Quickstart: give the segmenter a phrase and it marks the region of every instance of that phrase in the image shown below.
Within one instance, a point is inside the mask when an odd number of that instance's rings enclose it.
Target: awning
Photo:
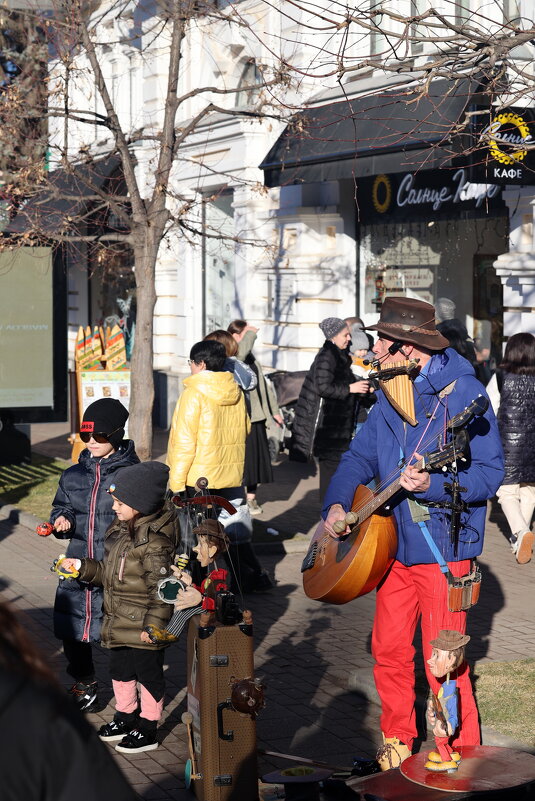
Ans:
[[[90,204],[96,206],[101,202],[97,190],[102,190],[110,180],[115,185],[108,190],[113,194],[123,178],[119,168],[122,162],[118,156],[112,156],[88,164],[77,165],[68,171],[62,168],[53,171],[46,178],[40,191],[26,201],[17,212],[15,216],[3,230],[5,234],[19,234],[28,231],[33,231],[44,237],[57,235],[72,228],[73,222],[77,228],[86,223],[83,217],[90,209]]]
[[[299,114],[278,139],[260,166],[265,172],[265,182],[268,187],[299,182],[311,182],[420,169],[441,166],[460,151],[451,141],[452,132],[476,89],[476,82],[467,80],[457,82],[441,80],[432,83],[427,94],[418,97],[413,89],[406,87],[307,108]]]

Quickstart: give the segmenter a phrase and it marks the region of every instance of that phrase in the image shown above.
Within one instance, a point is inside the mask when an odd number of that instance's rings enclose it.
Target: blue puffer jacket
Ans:
[[[75,558],[87,557],[102,560],[104,556],[104,534],[115,518],[112,508],[113,499],[107,491],[117,472],[122,468],[139,462],[133,441],[125,439],[116,452],[103,459],[94,459],[86,448],[81,452],[78,463],[64,471],[60,479],[59,486],[53,501],[53,509],[50,517],[51,523],[63,514],[71,523],[71,529],[63,534],[56,533],[57,537],[71,539],[65,555]],[[61,580],[58,585],[54,608],[54,633],[57,638],[89,642],[99,642],[102,616],[103,588],[73,580]]]
[[[445,352],[434,355],[428,364],[426,372],[415,384],[415,408],[418,425],[413,427],[405,423],[381,392],[365,423],[342,458],[324,499],[323,517],[333,503],[340,503],[346,511],[350,509],[355,488],[360,484],[368,484],[376,475],[386,486],[400,476],[399,458],[409,456],[417,449],[421,455],[437,449],[438,437],[443,431],[445,421],[463,410],[480,394],[486,396],[483,386],[475,377],[472,365],[449,347]],[[490,406],[484,416],[472,420],[467,429],[470,439],[471,456],[466,463],[460,463],[459,477],[461,486],[466,488],[461,497],[468,505],[468,512],[463,514],[457,556],[455,557],[449,534],[449,513],[439,508],[430,508],[427,526],[446,561],[459,561],[480,555],[483,545],[487,499],[493,497],[503,478],[503,454],[494,413]],[[406,565],[435,562],[434,558],[417,523],[413,522],[405,492],[401,491],[392,498],[392,505],[398,529],[398,549],[396,558]],[[439,472],[430,474],[431,484],[426,493],[413,496],[420,504],[450,500],[443,487],[448,475]],[[454,390],[437,406],[438,393],[455,380]],[[425,414],[436,410],[431,420]]]

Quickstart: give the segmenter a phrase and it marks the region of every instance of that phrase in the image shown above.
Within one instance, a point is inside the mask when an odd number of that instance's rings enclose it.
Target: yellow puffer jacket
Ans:
[[[206,370],[184,379],[184,390],[176,406],[173,416],[168,447],[167,462],[170,468],[169,486],[173,492],[183,491],[186,485],[194,486],[198,478],[203,476],[208,479],[209,489],[219,489],[241,485],[243,476],[245,451],[245,439],[250,430],[250,422],[247,414],[243,393],[230,372],[215,372]]]

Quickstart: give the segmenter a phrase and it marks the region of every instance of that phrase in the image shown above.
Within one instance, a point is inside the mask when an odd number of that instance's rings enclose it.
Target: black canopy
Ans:
[[[462,113],[473,96],[472,82],[468,80],[456,82],[441,80],[433,82],[425,94],[419,95],[414,88],[406,87],[308,108],[302,111],[281,135],[260,166],[265,172],[265,182],[268,187],[305,181],[309,182],[418,169],[439,166],[459,152],[459,148],[452,143],[452,134],[460,132],[459,124]]]

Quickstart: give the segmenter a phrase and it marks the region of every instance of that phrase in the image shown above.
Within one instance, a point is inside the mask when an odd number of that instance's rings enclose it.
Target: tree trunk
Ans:
[[[161,236],[152,228],[134,235],[134,246],[137,311],[135,337],[131,363],[131,396],[129,426],[130,437],[134,440],[139,458],[143,461],[152,458],[152,414],[154,399],[153,356],[153,319],[156,300],[155,281],[155,267]]]

